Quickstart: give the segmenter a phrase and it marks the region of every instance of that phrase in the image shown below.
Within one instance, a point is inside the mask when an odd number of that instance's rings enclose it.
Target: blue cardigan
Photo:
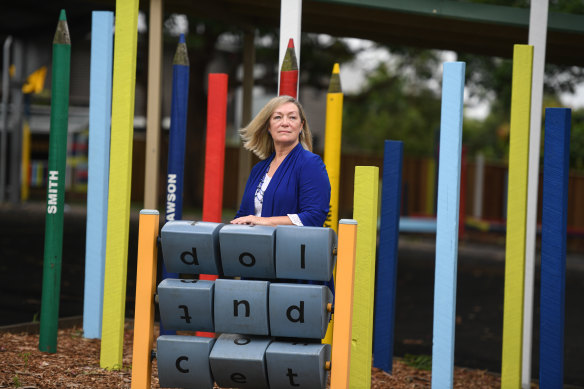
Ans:
[[[304,149],[300,142],[285,158],[274,174],[264,194],[261,217],[282,216],[297,213],[304,226],[315,226],[322,227],[326,219],[329,210],[330,196],[330,184],[324,163],[319,156]],[[247,216],[255,214],[254,205],[254,197],[258,184],[265,174],[276,153],[272,153],[272,155],[254,166],[247,181],[240,208],[235,217]]]

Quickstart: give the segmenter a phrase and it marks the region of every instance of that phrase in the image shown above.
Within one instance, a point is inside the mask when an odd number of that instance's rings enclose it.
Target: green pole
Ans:
[[[63,233],[63,215],[67,145],[68,108],[69,100],[70,64],[71,49],[69,33],[66,19],[65,10],[61,10],[53,44],[52,81],[50,130],[47,191],[47,198],[43,276],[40,324],[39,350],[51,353],[56,353],[58,323]]]

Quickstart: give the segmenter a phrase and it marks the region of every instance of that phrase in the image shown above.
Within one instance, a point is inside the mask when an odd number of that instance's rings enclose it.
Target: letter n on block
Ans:
[[[157,339],[157,357],[159,381],[161,387],[170,387],[212,389],[214,382],[209,365],[209,356],[216,339],[191,336],[163,335]]]
[[[271,388],[287,388],[291,387],[310,388],[316,389],[319,388],[325,389],[326,385],[328,372],[325,368],[326,362],[330,361],[331,353],[330,345],[317,343],[302,343],[272,342],[266,351],[266,359],[269,384]]]
[[[217,340],[210,354],[209,359],[212,372],[216,382],[220,387],[231,388],[269,389],[266,371],[265,353],[267,348],[271,342],[270,338],[257,337],[233,334],[222,334]]]
[[[260,335],[269,335],[268,308],[268,297],[269,281],[263,281],[233,280],[219,279],[215,281],[214,313],[215,325],[215,332],[238,333]]]
[[[207,274],[222,275],[219,247],[219,230],[223,227],[223,223],[197,222],[179,220],[181,221],[170,221],[165,224],[161,230],[161,239],[163,258],[167,271],[173,273],[198,274]]]
[[[213,304],[214,282],[206,280],[180,279],[165,279],[158,286],[159,307],[161,320],[164,324],[165,328],[171,330],[203,331],[214,332],[213,317]]]
[[[283,283],[270,283],[269,302],[270,332],[272,336],[279,336],[321,339],[325,336],[328,323],[330,319],[330,314],[327,310],[327,304],[332,303],[333,295],[329,288],[323,285],[289,284]]]
[[[220,246],[224,275],[227,276],[236,276],[269,279],[273,279],[276,277],[275,270],[274,255],[275,249],[275,227],[265,226],[227,225],[220,230]]]
[[[335,262],[335,258],[333,252],[336,246],[337,240],[336,234],[331,228],[317,227],[279,226],[276,229],[276,277],[281,278],[326,281],[331,279]]]

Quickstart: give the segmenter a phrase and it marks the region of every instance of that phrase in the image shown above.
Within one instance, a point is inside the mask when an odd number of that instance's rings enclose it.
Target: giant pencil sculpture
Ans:
[[[343,95],[340,80],[340,72],[338,63],[334,63],[333,69],[329,85],[327,96],[324,160],[331,186],[331,196],[329,212],[325,221],[324,227],[329,227],[336,231],[338,227],[338,206],[340,175],[341,142],[342,124]],[[332,344],[332,335],[334,319],[334,313],[329,323],[326,335],[323,341],[328,344]],[[334,293],[334,282],[329,285]]]
[[[291,96],[297,99],[298,81],[298,66],[295,51],[293,39],[290,39],[288,45],[281,68],[280,77],[280,89],[279,94],[280,96],[285,95]]]
[[[63,227],[63,215],[67,145],[67,137],[71,46],[65,11],[61,10],[53,44],[52,84],[50,128],[46,216],[42,295],[40,325],[39,350],[52,353],[56,353],[59,307],[59,301],[62,255]]]
[[[212,222],[221,222],[222,214],[225,144],[226,119],[228,74],[209,74],[209,88],[207,114],[207,130],[205,160],[203,208],[202,217],[203,221]],[[200,275],[201,279],[213,280],[218,277],[211,275]]]
[[[173,62],[173,78],[172,91],[171,114],[166,191],[166,206],[165,221],[182,220],[183,189],[187,110],[188,106],[189,64],[187,49],[185,41],[184,34],[181,33]],[[178,273],[168,273],[163,262],[162,265],[162,279],[171,278],[178,278]],[[164,323],[161,322],[160,334],[167,335],[174,334],[175,332],[164,329]]]
[[[527,197],[530,109],[532,73],[533,46],[525,45],[514,45],[510,133],[508,188],[507,227],[505,258],[506,256],[505,272],[504,305],[501,388],[517,388],[521,386],[523,313],[524,303],[524,287]]]
[[[123,344],[126,290],[130,203],[134,107],[137,37],[138,0],[117,0],[116,5],[116,20],[114,44],[114,59],[110,164],[106,256],[106,266],[104,282],[104,300],[100,362],[101,368],[122,369]]]

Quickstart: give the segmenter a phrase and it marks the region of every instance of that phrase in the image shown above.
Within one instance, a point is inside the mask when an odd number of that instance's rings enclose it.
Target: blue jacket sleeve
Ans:
[[[298,215],[304,226],[315,226],[322,227],[329,211],[331,190],[329,178],[324,163],[318,155],[312,154],[306,160],[298,173],[299,193],[299,211]]]

